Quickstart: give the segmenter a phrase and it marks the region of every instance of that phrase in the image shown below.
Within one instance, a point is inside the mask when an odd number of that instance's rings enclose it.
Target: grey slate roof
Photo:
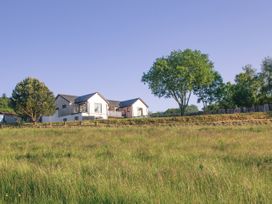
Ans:
[[[140,98],[136,98],[132,99],[123,101],[107,100],[109,101],[110,105],[121,108],[130,106],[138,100],[141,100],[148,108],[148,105]]]
[[[56,97],[60,96],[64,98],[66,100],[72,103],[80,103],[85,102],[94,95],[97,94],[98,94],[107,102],[111,105],[117,107],[121,108],[130,106],[138,100],[141,100],[148,108],[148,105],[140,98],[136,98],[128,100],[123,101],[109,100],[105,99],[100,93],[96,92],[93,93],[81,96],[68,95],[64,94],[60,94]]]
[[[112,100],[108,100],[109,104],[110,105],[115,107],[119,107],[120,103],[120,101]]]
[[[70,102],[74,102],[74,100],[79,96],[68,95],[64,94],[60,94],[57,96],[60,96],[64,98],[65,99]]]
[[[138,100],[140,98],[136,98],[134,99],[127,100],[125,101],[121,101],[119,107],[121,108],[130,106]]]
[[[96,91],[95,93],[93,93],[85,95],[78,97],[75,99],[75,103],[78,103],[85,102],[91,97],[97,93]]]
[[[0,112],[1,115],[12,115],[16,116],[16,114],[11,112]]]

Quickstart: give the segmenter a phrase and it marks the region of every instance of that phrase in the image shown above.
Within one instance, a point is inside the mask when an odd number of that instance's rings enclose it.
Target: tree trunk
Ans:
[[[181,105],[179,106],[180,108],[180,116],[184,116],[185,114],[185,110],[187,108]]]

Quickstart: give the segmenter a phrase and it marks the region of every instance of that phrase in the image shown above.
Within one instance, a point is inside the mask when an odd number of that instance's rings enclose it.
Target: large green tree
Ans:
[[[180,110],[181,115],[184,115],[186,108],[188,105],[191,96],[193,92],[206,85],[210,84],[213,80],[213,63],[209,59],[207,54],[203,54],[198,50],[185,49],[187,50],[180,50],[171,52],[169,56],[156,59],[153,65],[148,72],[143,74],[142,79],[143,82],[148,85],[154,95],[160,97],[172,98],[178,103]]]
[[[235,82],[233,93],[233,100],[237,107],[250,107],[259,103],[259,99],[260,95],[261,87],[262,84],[259,76],[254,68],[250,65],[245,65],[247,66],[243,67],[243,72],[235,76]]]
[[[54,100],[54,96],[53,94],[44,83],[39,81],[38,79],[32,78],[27,78],[22,81],[18,83],[13,91],[11,101],[11,103],[16,113],[24,118],[28,118],[29,120],[33,122],[37,122],[40,118],[41,116],[50,115],[54,113],[55,109]]]

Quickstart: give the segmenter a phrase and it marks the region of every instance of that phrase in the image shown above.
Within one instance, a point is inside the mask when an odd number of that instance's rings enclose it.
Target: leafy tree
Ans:
[[[271,103],[272,101],[272,59],[271,57],[267,57],[263,60],[262,64],[262,68],[261,77],[263,83],[262,86],[262,102],[265,103]]]
[[[192,93],[202,87],[211,83],[213,79],[213,63],[209,60],[208,55],[204,54],[197,50],[187,49],[183,51],[180,50],[171,52],[169,56],[156,59],[153,65],[148,72],[143,74],[142,81],[148,85],[154,95],[159,97],[172,98],[178,103],[180,110],[180,114],[184,115],[186,108],[187,107]]]
[[[227,84],[224,84],[221,90],[222,92],[222,97],[220,101],[218,103],[218,108],[226,109],[235,108],[236,106],[233,100],[234,89],[234,85],[229,82],[225,83]]]
[[[54,101],[54,97],[53,93],[49,90],[45,84],[34,78],[27,78],[22,81],[18,83],[13,91],[11,101],[13,107],[16,113],[21,116],[29,119],[33,122],[37,122],[40,118],[41,116],[46,115],[50,115],[54,113],[55,109]]]
[[[13,113],[14,111],[11,106],[10,103],[10,99],[5,95],[7,94],[3,94],[1,98],[0,96],[0,112],[9,112]]]
[[[253,105],[255,105],[259,103],[259,99],[261,88],[261,82],[259,77],[254,68],[250,65],[246,65],[243,69],[244,72],[240,73],[241,74],[236,75],[235,80],[236,84],[234,85],[233,100],[235,104],[239,107],[249,107]]]
[[[203,104],[203,108],[204,110],[208,107],[207,106],[217,102],[221,101],[221,100],[223,96],[223,90],[222,90],[224,85],[223,80],[220,74],[216,71],[214,71],[213,74],[214,75],[213,80],[211,84],[205,85],[197,90],[195,92],[198,97],[198,103],[202,102]]]

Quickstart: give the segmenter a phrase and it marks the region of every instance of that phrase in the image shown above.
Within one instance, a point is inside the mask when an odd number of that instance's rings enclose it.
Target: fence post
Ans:
[[[268,104],[264,104],[264,112],[269,112],[269,105]]]

